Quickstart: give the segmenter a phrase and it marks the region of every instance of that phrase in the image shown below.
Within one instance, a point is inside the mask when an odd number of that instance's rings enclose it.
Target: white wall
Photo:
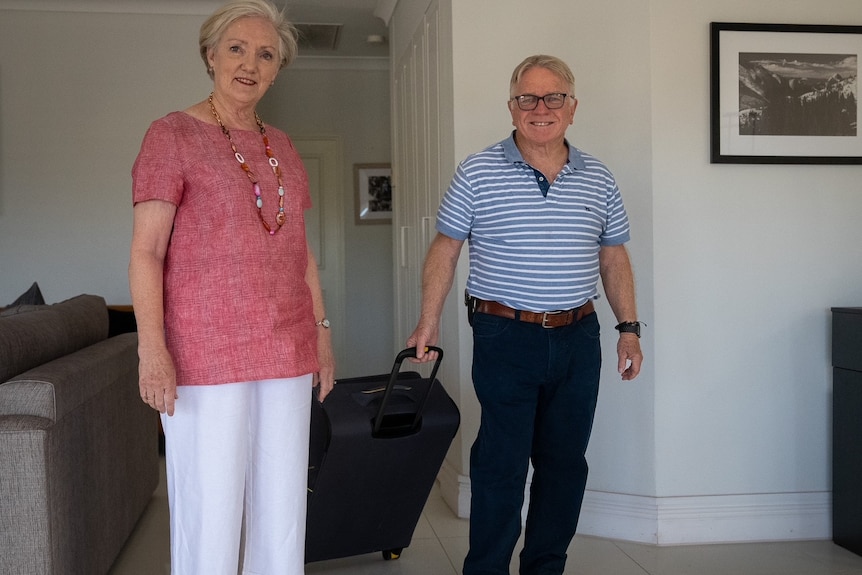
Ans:
[[[111,304],[129,304],[127,269],[132,217],[130,171],[146,129],[152,120],[206,98],[212,86],[198,55],[197,33],[213,2],[178,2],[154,8],[181,12],[170,14],[99,13],[10,9],[22,3],[0,0],[0,306],[6,305],[37,280],[49,304],[85,292],[103,296]],[[390,226],[353,226],[352,163],[389,161],[388,95],[385,72],[341,70],[322,72],[287,69],[261,105],[263,119],[284,129],[340,136],[345,145],[344,161],[345,223],[349,357],[339,358],[339,375],[388,371],[392,357],[391,253]],[[293,73],[302,85],[291,87]],[[121,7],[124,12],[132,10],[126,2]]]
[[[127,268],[131,223],[131,167],[149,122],[169,111],[183,108],[207,95],[209,82],[195,49],[199,17],[11,11],[0,10],[0,303],[7,304],[34,281],[38,281],[47,301],[54,302],[83,292],[101,295],[110,303],[129,303]]]
[[[656,540],[688,542],[689,538],[770,539],[829,536],[831,423],[830,306],[862,305],[862,230],[854,221],[862,206],[861,166],[709,165],[709,80],[709,25],[711,21],[859,24],[858,2],[846,0],[786,3],[781,1],[692,3],[675,0],[654,0],[650,3],[653,182],[655,383],[655,494],[659,503],[676,498],[704,508],[701,516],[716,519],[711,526],[691,519],[658,527]],[[721,524],[722,507],[737,505],[738,521]]]
[[[658,496],[718,494],[828,492],[831,488],[830,464],[831,432],[830,306],[862,305],[862,231],[855,219],[862,210],[862,166],[802,166],[709,165],[708,146],[709,85],[707,75],[709,21],[859,24],[859,2],[848,0],[785,3],[778,0],[753,3],[735,0],[705,3],[655,0],[651,1],[653,133],[652,137],[655,251],[656,481]]]

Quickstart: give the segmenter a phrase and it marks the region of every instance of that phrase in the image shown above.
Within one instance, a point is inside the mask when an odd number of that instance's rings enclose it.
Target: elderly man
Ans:
[[[460,164],[438,211],[437,232],[424,264],[421,318],[407,345],[418,347],[417,361],[431,361],[436,355],[423,349],[437,342],[442,306],[452,284],[456,265],[464,240],[469,240],[470,267],[465,300],[474,335],[473,383],[482,411],[480,428],[471,452],[470,468],[472,489],[470,547],[464,566],[463,575],[508,575],[512,554],[520,532],[524,489],[530,460],[534,468],[520,569],[521,575],[563,574],[567,549],[575,533],[588,472],[585,456],[597,400],[601,362],[599,323],[593,306],[599,277],[618,324],[618,370],[624,380],[634,379],[641,369],[640,330],[635,301],[633,274],[625,244],[629,239],[629,222],[613,175],[599,160],[571,146],[564,136],[577,108],[573,73],[563,61],[543,54],[525,59],[512,73],[508,105],[515,129],[508,138],[466,159]]]

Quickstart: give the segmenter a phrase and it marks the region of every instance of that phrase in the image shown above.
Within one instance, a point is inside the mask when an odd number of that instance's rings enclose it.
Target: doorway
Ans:
[[[306,212],[306,232],[309,244],[316,258],[327,316],[333,326],[332,333],[333,349],[336,359],[344,357],[345,312],[344,291],[344,227],[341,183],[342,145],[340,138],[332,136],[328,137],[294,139],[293,142],[301,157],[308,175],[310,193],[313,207]]]

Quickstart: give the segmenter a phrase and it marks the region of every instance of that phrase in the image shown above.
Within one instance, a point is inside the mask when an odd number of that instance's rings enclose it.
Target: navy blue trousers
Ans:
[[[558,575],[564,572],[567,548],[575,534],[588,472],[585,455],[591,431],[598,393],[601,364],[600,331],[596,313],[590,314],[577,323],[562,328],[546,329],[538,325],[477,313],[473,316],[474,350],[472,378],[481,408],[480,430],[471,451],[471,489],[470,548],[464,564],[463,575],[509,575],[509,564],[521,530],[521,512],[529,463],[534,467],[520,563],[520,575]]]

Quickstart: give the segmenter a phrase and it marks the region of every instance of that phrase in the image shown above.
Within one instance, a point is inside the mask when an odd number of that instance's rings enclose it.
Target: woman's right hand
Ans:
[[[161,348],[157,350],[139,350],[139,385],[141,398],[147,404],[161,413],[165,413],[169,416],[173,415],[177,397],[176,374],[172,358],[166,348]]]

